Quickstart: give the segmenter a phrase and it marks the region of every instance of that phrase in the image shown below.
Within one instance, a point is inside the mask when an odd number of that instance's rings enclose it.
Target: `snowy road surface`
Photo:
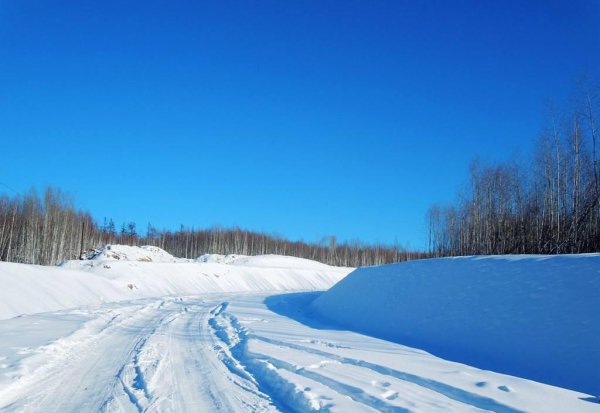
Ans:
[[[0,412],[215,412],[325,411],[338,412],[388,411],[393,412],[600,412],[600,406],[583,394],[443,360],[422,351],[353,333],[325,327],[302,315],[301,310],[314,293],[283,295],[236,293],[140,300],[23,316],[0,321]]]

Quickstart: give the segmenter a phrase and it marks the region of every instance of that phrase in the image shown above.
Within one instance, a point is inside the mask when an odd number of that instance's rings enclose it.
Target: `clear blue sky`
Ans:
[[[501,160],[516,152],[528,154],[545,121],[545,99],[566,100],[580,76],[598,74],[600,59],[600,3],[596,1],[421,1],[216,1],[162,2],[0,1],[0,181],[23,193],[32,186],[55,185],[73,194],[77,204],[90,210],[100,222],[106,215],[119,222],[134,220],[143,229],[149,221],[158,227],[233,225],[311,241],[333,233],[341,239],[426,246],[425,213],[431,203],[452,201],[457,188],[465,182],[468,164],[474,156]]]

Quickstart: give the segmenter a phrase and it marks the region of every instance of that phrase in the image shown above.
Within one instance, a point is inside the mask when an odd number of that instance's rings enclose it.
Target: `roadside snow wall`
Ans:
[[[562,256],[498,256],[433,259],[357,269],[313,302],[310,309],[315,315],[352,330],[426,350],[441,357],[479,367],[594,394],[600,394],[600,254]]]

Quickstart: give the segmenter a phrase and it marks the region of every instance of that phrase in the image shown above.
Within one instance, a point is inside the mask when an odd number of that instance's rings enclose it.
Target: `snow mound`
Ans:
[[[300,266],[297,261],[278,256],[266,256],[252,262],[252,257],[245,257],[252,265],[232,265],[221,262],[196,262],[192,260],[176,258],[157,247],[132,247],[120,245],[109,245],[90,255],[89,259],[67,261],[59,267],[40,266],[0,262],[0,319],[10,318],[15,316],[111,302],[149,297],[159,297],[173,295],[188,295],[217,292],[244,292],[306,290],[325,290],[347,275],[351,269],[332,267],[304,260]]]
[[[154,246],[139,246],[141,247],[122,245],[107,245],[99,249],[88,252],[82,258],[89,260],[102,261],[130,261],[153,262],[167,263],[186,262],[189,260],[178,258],[176,258],[161,248]]]
[[[310,310],[316,315],[350,329],[403,344],[424,349],[444,358],[488,369],[594,394],[600,393],[600,253],[564,256],[515,256],[469,257],[423,260],[356,270],[314,301]]]
[[[196,259],[197,262],[214,263],[220,263],[232,265],[251,267],[274,268],[294,268],[317,269],[332,268],[331,266],[315,261],[307,259],[289,256],[275,255],[271,254],[267,255],[250,256],[242,255],[233,255],[205,254]]]
[[[241,258],[247,258],[247,256],[243,255],[229,254],[231,255],[211,254],[204,254],[196,259],[196,262],[207,263],[213,263],[232,264],[237,260]]]

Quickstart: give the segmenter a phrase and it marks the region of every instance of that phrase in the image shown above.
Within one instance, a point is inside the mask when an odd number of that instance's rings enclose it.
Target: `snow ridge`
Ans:
[[[338,268],[306,260],[280,256],[243,257],[243,261],[236,264],[205,262],[176,258],[157,247],[134,247],[118,245],[111,245],[90,254],[90,259],[68,261],[57,267],[42,266],[0,262],[0,320],[22,315],[104,303],[142,298],[220,292],[278,291],[293,290],[322,290],[330,287],[350,272],[350,268]]]
[[[594,394],[600,394],[600,348],[597,344],[600,337],[600,253],[564,256],[505,256],[434,259],[358,269],[313,302],[311,308],[314,315],[353,330],[429,351],[448,359]]]

